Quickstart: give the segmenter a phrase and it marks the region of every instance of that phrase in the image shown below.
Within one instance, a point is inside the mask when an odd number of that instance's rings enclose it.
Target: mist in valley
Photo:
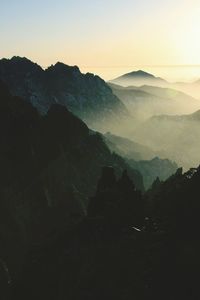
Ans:
[[[150,160],[156,157],[160,159],[167,159],[186,170],[199,165],[200,141],[200,85],[197,80],[195,83],[177,83],[171,84],[163,79],[144,72],[139,71],[127,74],[129,78],[125,80],[126,74],[108,83],[113,92],[121,101],[127,109],[127,115],[120,116],[118,122],[107,119],[104,126],[100,128],[98,124],[92,123],[93,128],[103,133],[109,140],[108,145],[110,149],[129,159],[134,159],[134,161]],[[116,139],[111,138],[112,134]],[[137,77],[139,72],[140,78]]]

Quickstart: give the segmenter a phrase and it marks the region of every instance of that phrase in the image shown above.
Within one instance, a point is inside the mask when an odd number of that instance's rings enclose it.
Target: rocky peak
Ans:
[[[59,62],[44,70],[36,64],[25,58],[18,57],[14,57],[11,59],[4,59],[0,60],[0,79],[7,84],[12,94],[23,98],[32,103],[33,106],[36,107],[41,114],[46,114],[52,104],[59,104],[65,106],[72,112],[86,122],[88,126],[96,130],[104,131],[105,123],[108,127],[108,122],[112,126],[114,122],[118,124],[121,117],[127,118],[128,114],[126,108],[118,98],[112,92],[109,86],[99,77],[93,74],[87,73],[86,75],[80,72],[79,68],[76,66],[69,66]]]
[[[5,58],[0,61],[1,64],[0,73],[3,68],[7,73],[13,71],[11,72],[18,73],[23,73],[37,71],[42,71],[42,69],[39,65],[24,57],[16,56],[14,56],[10,59],[5,59]]]
[[[81,75],[81,73],[78,67],[79,66],[70,66],[60,62],[58,62],[54,65],[52,65],[45,70],[47,72],[53,72],[58,73],[64,75],[68,73],[72,73],[74,75],[78,74]]]

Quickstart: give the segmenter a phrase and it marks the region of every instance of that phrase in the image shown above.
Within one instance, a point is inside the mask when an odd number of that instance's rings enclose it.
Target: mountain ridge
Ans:
[[[14,57],[11,59],[4,59],[0,60],[0,79],[7,84],[12,94],[19,96],[31,102],[42,114],[46,113],[52,104],[58,103],[65,106],[71,111],[86,122],[90,126],[97,130],[105,126],[103,123],[110,124],[111,120],[117,124],[121,117],[128,117],[128,111],[124,105],[112,92],[111,88],[107,85],[105,81],[98,76],[90,73],[83,74],[77,66],[69,66],[59,62],[43,70],[40,66],[26,58],[18,57]],[[95,128],[96,124],[100,124],[99,128]]]

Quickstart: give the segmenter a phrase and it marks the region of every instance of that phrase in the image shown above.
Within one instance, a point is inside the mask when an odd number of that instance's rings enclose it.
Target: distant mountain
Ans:
[[[173,162],[168,159],[161,159],[157,157],[155,157],[151,160],[147,160],[137,161],[133,160],[133,159],[128,161],[131,167],[138,170],[142,175],[144,180],[144,185],[146,189],[150,188],[157,177],[161,180],[164,181],[171,176],[171,175],[175,173],[178,168],[177,163]]]
[[[159,157],[163,158],[167,157],[171,160],[176,161],[179,166],[183,166],[186,170],[193,167],[199,163],[200,141],[200,132],[199,128],[200,124],[200,110],[199,110],[191,114],[177,115],[160,115],[154,116],[150,118],[139,126],[137,129],[133,130],[132,134],[137,141],[157,151]]]
[[[187,120],[194,121],[200,121],[200,110],[197,111],[192,114],[187,115],[183,116],[181,117],[183,117]]]
[[[177,82],[171,83],[167,81],[162,78],[154,76],[154,75],[144,71],[140,70],[136,71],[135,71],[125,74],[114,79],[109,81],[109,83],[112,83],[127,87],[131,86],[140,87],[144,85],[160,87],[168,88],[180,91],[189,95],[197,99],[200,99],[200,80],[197,80],[193,82]]]
[[[128,86],[130,87],[124,87],[111,83],[110,83],[113,93],[120,99],[132,114],[140,119],[145,119],[153,115],[164,114],[184,114],[192,112],[200,108],[200,101],[182,92],[173,89],[156,87],[154,86],[144,85],[140,87]]]
[[[150,119],[154,120],[167,121],[183,122],[187,121],[192,122],[197,122],[195,121],[200,122],[200,110],[197,111],[191,114],[179,115],[173,115],[175,116],[169,115],[162,115],[154,116]]]
[[[85,74],[82,74],[77,66],[71,67],[59,62],[44,70],[39,66],[26,58],[14,57],[11,59],[4,59],[0,60],[0,79],[6,83],[13,94],[21,97],[31,102],[42,114],[46,113],[52,104],[60,104],[67,107],[71,111],[82,119],[91,127],[97,130],[107,126],[112,122],[118,124],[120,119],[128,116],[127,110],[120,100],[113,93],[109,86],[99,77],[89,73]]]
[[[124,86],[128,86],[133,85],[138,86],[145,85],[165,86],[168,84],[165,80],[159,77],[155,77],[155,76],[151,74],[141,70],[137,70],[139,71],[134,71],[123,75],[112,80],[110,82],[118,84]]]
[[[103,136],[106,143],[110,150],[120,155],[129,159],[139,160],[146,159],[151,159],[155,156],[155,152],[149,148],[142,145],[131,140],[130,139],[114,135],[108,132]]]
[[[200,100],[200,80],[196,80],[198,81],[190,82],[177,82],[170,85],[172,87],[175,89],[182,91],[193,97],[195,97],[195,98]]]
[[[170,88],[164,88],[152,86],[146,85],[139,87],[139,89],[146,92],[159,97],[164,98],[175,100],[179,100],[183,102],[184,100],[197,103],[198,102],[195,98],[188,95],[180,91]]]
[[[142,174],[144,183],[145,189],[149,189],[157,177],[161,180],[165,180],[174,173],[175,173],[178,167],[177,164],[167,159],[161,159],[155,155],[159,154],[149,148],[139,144],[127,139],[107,133],[104,136],[105,141],[111,151],[113,151],[118,154],[123,156],[127,161],[130,166],[137,170]]]

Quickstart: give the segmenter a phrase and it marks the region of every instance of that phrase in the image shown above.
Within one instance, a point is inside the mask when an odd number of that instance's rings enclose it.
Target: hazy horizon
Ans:
[[[49,66],[58,63],[56,62],[61,62],[67,65],[72,66],[78,66],[81,72],[85,73],[89,72],[99,76],[106,81],[114,79],[117,77],[130,72],[141,70],[150,73],[156,77],[160,77],[172,83],[181,81],[182,82],[192,82],[196,80],[200,79],[200,65],[142,65],[124,66],[120,65],[112,66],[88,66],[75,64],[73,65],[66,61],[59,60],[51,62],[49,65],[44,65],[39,61],[34,60],[30,57],[25,57],[31,60],[39,65],[44,69],[48,68]],[[0,57],[0,59],[6,58],[7,59],[11,59],[13,56],[5,57]],[[16,54],[14,56],[21,56]]]
[[[114,66],[110,67],[86,66],[79,66],[80,70],[84,73],[89,72],[96,74],[100,76],[105,80],[108,81],[113,79],[124,74],[134,71],[142,70],[145,72],[150,73],[155,76],[157,77],[161,77],[166,80],[173,83],[173,82],[177,82],[181,81],[186,82],[192,82],[196,80],[200,79],[200,65],[173,65],[175,66],[167,65],[159,65],[155,66],[148,65],[150,66],[144,65],[136,65],[134,66]]]

